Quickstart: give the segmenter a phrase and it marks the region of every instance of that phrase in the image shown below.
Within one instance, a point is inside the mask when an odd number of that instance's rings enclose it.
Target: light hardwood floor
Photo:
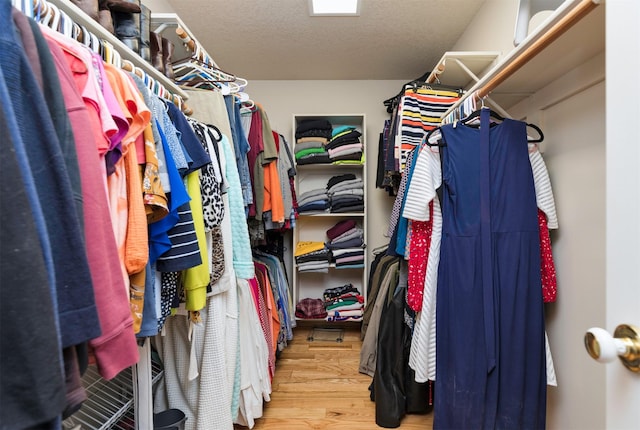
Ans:
[[[316,340],[308,342],[307,338],[313,327],[306,324],[294,330],[294,338],[283,352],[276,364],[276,371],[272,384],[271,402],[265,404],[263,417],[257,420],[253,430],[364,430],[380,428],[375,423],[375,404],[370,400],[368,388],[372,378],[358,372],[359,357],[361,346],[359,326],[345,326],[343,342]],[[402,420],[401,429],[432,429],[433,414],[426,415],[408,415]],[[236,429],[247,429],[242,426]]]

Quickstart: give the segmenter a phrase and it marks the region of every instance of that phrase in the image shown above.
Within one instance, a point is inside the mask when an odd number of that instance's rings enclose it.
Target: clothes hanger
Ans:
[[[397,104],[400,97],[408,90],[412,89],[415,93],[420,89],[429,89],[438,90],[457,91],[460,97],[464,92],[460,87],[441,84],[439,80],[436,76],[436,82],[432,83],[427,82],[430,73],[426,73],[420,77],[404,84],[402,88],[395,96],[384,101],[383,103],[387,108],[387,112],[391,113]]]
[[[480,116],[483,109],[489,109],[490,117],[497,121],[503,122],[505,119],[502,115],[483,105],[480,109],[475,111],[466,117],[460,120],[460,123],[467,125],[472,121],[476,120]],[[441,138],[440,126],[429,131],[424,140],[427,146],[437,146],[441,147],[446,145]],[[533,139],[527,138],[528,143],[538,143],[544,141],[544,135],[541,129],[536,124],[526,123],[526,126],[533,129],[538,133],[538,137]],[[434,136],[436,130],[440,135],[440,136]]]
[[[501,122],[505,120],[505,118],[495,111],[487,107],[483,104],[481,109],[476,110],[459,121],[464,125],[468,125],[478,118],[479,118],[483,109],[489,109],[490,117],[497,121]]]
[[[413,90],[414,93],[421,89],[442,90],[446,90],[458,92],[460,96],[464,91],[458,87],[449,85],[441,84],[438,78],[437,82],[431,83],[420,81],[414,81],[409,84],[406,84],[404,90]]]
[[[100,53],[100,54],[104,62],[112,65],[114,64],[113,53],[113,47],[109,44],[105,42],[106,43],[101,43],[100,48],[101,46]]]
[[[235,76],[235,83],[240,87],[239,92],[244,90],[248,84],[248,80]]]
[[[219,128],[214,125],[210,124],[206,124],[206,126],[210,128],[215,132],[214,134],[214,138],[218,143],[221,142],[223,136]]]
[[[56,31],[59,31],[61,18],[62,13],[58,7],[52,4],[49,5],[49,6],[53,13],[52,14],[51,22],[49,23],[49,27]]]
[[[234,94],[235,99],[239,101],[241,103],[248,101],[250,98],[248,94],[244,92],[239,91],[235,93]]]
[[[82,25],[80,25],[81,30],[80,34],[81,40],[77,40],[81,43],[88,48],[90,48],[91,39],[89,31]]]
[[[388,249],[389,245],[390,244],[385,244],[387,245],[382,245],[373,249],[372,252],[375,255],[377,255],[381,253],[381,252],[385,252]]]
[[[174,73],[180,74],[183,70],[189,72],[189,70],[195,70],[207,76],[205,77],[213,82],[234,82],[239,79],[234,75],[212,66],[194,57],[187,57],[189,58],[184,58],[173,63]],[[244,85],[248,84],[246,80],[242,79]]]
[[[536,131],[539,135],[539,137],[535,139],[528,139],[529,144],[530,143],[539,143],[543,141],[544,139],[544,135],[541,129],[536,125],[531,123],[527,123],[527,127],[531,128]]]
[[[38,22],[42,22],[42,15],[48,13],[48,9],[46,3],[42,0],[34,0],[32,5],[26,6],[31,2],[28,0],[24,0],[22,3],[22,11],[30,17],[33,18]],[[27,5],[24,4],[27,2]]]
[[[50,4],[47,3],[41,16],[40,21],[42,24],[48,27],[51,27],[51,23],[53,19],[54,14],[57,9],[54,5]]]
[[[33,18],[36,11],[37,4],[39,0],[24,0],[12,0],[12,6],[21,11],[30,18]]]
[[[72,24],[72,31],[71,38],[79,42],[82,36],[82,31],[81,26],[74,21]]]
[[[120,54],[117,49],[114,48],[108,41],[104,40],[101,45],[104,53],[103,60],[107,63],[112,65],[119,69],[123,68],[122,67],[122,60]]]
[[[211,75],[210,71],[207,70],[198,65],[193,64],[188,66],[186,65],[179,67],[176,73],[176,69],[174,69],[175,77],[176,82],[180,82],[186,85],[192,83],[194,84],[203,82],[214,83],[226,83],[232,81],[219,79]]]
[[[250,99],[245,102],[242,102],[240,109],[241,109],[241,114],[242,112],[243,108],[245,112],[252,112],[253,108],[255,108],[255,102],[251,99]]]
[[[64,11],[60,11],[60,29],[61,33],[70,38],[73,38],[74,26],[74,22]]]
[[[500,114],[489,108],[484,106],[483,104],[482,108],[473,112],[469,115],[460,121],[463,124],[467,125],[479,117],[482,109],[489,109],[490,113],[490,117],[497,121],[501,122],[505,120]],[[536,124],[526,123],[526,126],[532,129],[537,133],[538,137],[534,139],[528,139],[528,143],[538,143],[544,141],[544,135],[541,129]]]
[[[89,48],[94,52],[98,54],[101,54],[102,47],[101,46],[101,42],[99,38],[94,34],[93,33],[89,33]]]

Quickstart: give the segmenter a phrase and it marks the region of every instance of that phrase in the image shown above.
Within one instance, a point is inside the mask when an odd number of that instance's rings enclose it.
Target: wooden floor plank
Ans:
[[[379,428],[375,422],[375,403],[371,401],[368,388],[371,383],[371,377],[358,373],[359,358],[362,345],[359,326],[349,326],[345,328],[341,342],[322,340],[307,340],[313,327],[304,326],[294,329],[294,338],[282,352],[276,364],[276,371],[272,384],[271,401],[264,405],[262,417],[256,420],[253,430],[367,430]],[[408,415],[403,418],[400,429],[413,430],[427,430],[432,428],[433,414],[426,415]],[[246,430],[241,426],[236,426],[236,430]]]

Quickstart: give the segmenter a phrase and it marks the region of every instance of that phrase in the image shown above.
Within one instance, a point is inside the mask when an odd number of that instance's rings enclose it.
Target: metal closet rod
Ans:
[[[579,0],[575,6],[568,10],[570,6],[565,7],[565,14],[538,36],[530,37],[524,40],[519,46],[522,47],[521,52],[517,48],[502,62],[492,69],[484,78],[479,81],[467,91],[468,95],[463,97],[441,116],[446,117],[452,112],[457,109],[462,102],[470,96],[480,99],[484,98],[508,78],[578,22],[591,11],[600,5],[601,0]]]

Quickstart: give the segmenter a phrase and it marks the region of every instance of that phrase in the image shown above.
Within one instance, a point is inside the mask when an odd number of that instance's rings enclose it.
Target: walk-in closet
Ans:
[[[633,0],[276,0],[267,2],[204,0],[1,0],[0,5],[0,188],[0,430],[267,430],[474,429],[629,430],[637,428],[640,381],[640,4]]]

